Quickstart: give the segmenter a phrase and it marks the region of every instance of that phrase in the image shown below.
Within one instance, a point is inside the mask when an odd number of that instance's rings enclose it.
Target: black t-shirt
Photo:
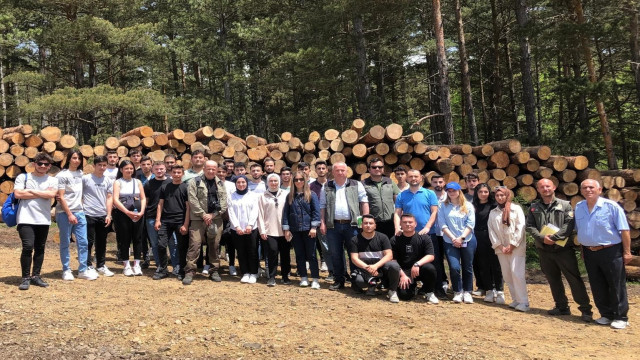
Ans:
[[[160,192],[160,199],[164,200],[162,216],[160,221],[172,224],[180,224],[184,222],[186,209],[186,203],[188,200],[188,192],[186,183],[182,183],[177,185],[170,182],[162,185]]]
[[[383,250],[391,250],[391,245],[387,236],[376,231],[374,237],[370,240],[363,237],[361,233],[355,236],[347,243],[347,248],[349,253],[359,253],[359,259],[369,265],[374,264],[384,257]]]
[[[434,255],[433,245],[429,235],[419,235],[417,231],[412,237],[407,237],[403,235],[393,237],[390,241],[395,260],[398,262],[402,269],[408,269],[412,267],[414,263],[415,263],[427,255]]]
[[[210,180],[203,177],[208,190],[208,194],[207,205],[208,206],[207,213],[212,213],[220,210],[219,202],[218,201],[216,178]]]
[[[488,222],[489,214],[492,209],[496,207],[495,203],[486,202],[488,203],[474,205],[475,215],[475,224],[474,231],[483,231],[488,232]]]
[[[147,200],[146,213],[147,218],[151,218],[155,219],[160,196],[160,192],[161,186],[165,183],[170,182],[170,180],[158,180],[154,178],[148,181],[144,186],[145,195]]]

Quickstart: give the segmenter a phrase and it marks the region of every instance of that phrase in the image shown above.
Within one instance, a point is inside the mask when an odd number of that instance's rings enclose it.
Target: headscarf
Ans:
[[[248,191],[249,190],[248,185],[248,180],[246,176],[244,175],[239,175],[234,179],[234,183],[236,184],[236,193],[238,193],[240,195],[245,195]],[[241,191],[237,189],[237,183],[238,179],[242,179],[241,178],[245,180],[246,183],[247,181],[247,187],[243,190]]]
[[[510,214],[512,198],[513,197],[512,193],[507,187],[503,186],[500,186],[495,189],[495,193],[501,192],[505,193],[506,197],[506,200],[504,204],[498,204],[498,205],[502,210],[503,208],[502,219],[502,223],[505,225],[510,226]]]
[[[272,192],[271,188],[269,186],[269,182],[271,178],[276,178],[278,181],[278,183],[276,191],[280,189],[280,183],[281,185],[280,176],[274,173],[270,174],[269,174],[266,179],[267,190],[271,192]]]

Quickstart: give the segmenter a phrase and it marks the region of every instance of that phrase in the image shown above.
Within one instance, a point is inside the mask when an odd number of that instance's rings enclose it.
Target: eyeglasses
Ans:
[[[297,182],[303,182],[306,180],[302,178],[297,178],[292,181]]]
[[[278,208],[278,199],[276,198],[274,198],[274,200],[276,208]]]
[[[37,166],[46,167],[52,164],[49,163],[47,162],[37,162],[36,164]]]
[[[383,166],[370,166],[371,169],[382,169],[385,167]]]
[[[498,186],[494,187],[494,191],[496,191],[500,189],[507,189],[507,187],[502,185],[500,186]]]

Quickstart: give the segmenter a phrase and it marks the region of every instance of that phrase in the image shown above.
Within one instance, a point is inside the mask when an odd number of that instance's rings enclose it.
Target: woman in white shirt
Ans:
[[[235,236],[234,240],[242,275],[241,282],[255,284],[258,277],[258,263],[257,243],[258,231],[257,227],[258,209],[258,195],[249,191],[247,178],[243,175],[238,175],[235,180],[236,191],[231,196],[228,210],[230,225],[235,232]]]
[[[277,268],[280,257],[280,265],[283,284],[288,279],[288,275],[291,269],[291,262],[290,253],[291,245],[285,238],[282,225],[283,209],[287,200],[288,191],[280,189],[280,177],[276,174],[271,174],[267,176],[267,190],[259,198],[258,205],[259,211],[258,222],[258,226],[267,267],[268,279],[267,286],[276,286],[275,277],[277,273]]]
[[[490,240],[500,262],[503,278],[507,284],[513,301],[509,306],[519,311],[525,312],[529,310],[529,305],[525,274],[526,245],[525,234],[525,217],[522,208],[518,205],[511,202],[513,195],[509,189],[503,186],[495,188],[495,199],[498,206],[490,212],[488,223]]]

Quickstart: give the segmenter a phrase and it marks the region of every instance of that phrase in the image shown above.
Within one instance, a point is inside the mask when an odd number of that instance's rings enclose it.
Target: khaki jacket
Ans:
[[[208,190],[206,184],[206,179],[204,175],[188,180],[188,199],[190,207],[190,220],[202,220],[202,218],[207,212]],[[218,218],[227,211],[227,194],[223,180],[220,180],[216,175],[215,179],[217,187],[217,192],[218,200],[221,209],[214,213],[214,218]]]

